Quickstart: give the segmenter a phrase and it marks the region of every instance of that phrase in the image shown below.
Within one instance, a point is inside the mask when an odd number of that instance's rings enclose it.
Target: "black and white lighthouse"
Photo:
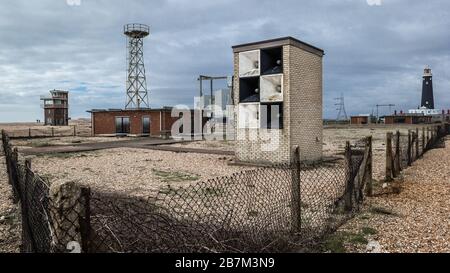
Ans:
[[[434,100],[433,88],[432,75],[431,69],[427,66],[424,70],[423,80],[422,99],[422,107],[424,107],[428,109],[435,109]]]

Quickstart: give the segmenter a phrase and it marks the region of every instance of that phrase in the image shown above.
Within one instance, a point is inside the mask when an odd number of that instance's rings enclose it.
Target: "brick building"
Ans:
[[[50,91],[51,97],[40,97],[43,102],[44,115],[45,125],[54,126],[68,126],[69,119],[69,115],[68,113],[69,109],[68,96],[69,91],[55,90]]]
[[[385,116],[385,124],[427,124],[432,123],[432,116],[427,116],[416,114],[401,114],[399,115]]]
[[[258,163],[280,163],[292,161],[295,147],[299,146],[302,160],[315,161],[322,159],[323,122],[322,117],[322,59],[325,51],[291,37],[234,46],[234,103],[236,107],[236,155],[238,161]]]
[[[351,119],[351,124],[354,125],[367,125],[372,123],[372,119],[370,115],[361,115],[359,116],[352,116]]]
[[[168,133],[172,129],[172,125],[180,118],[175,118],[171,117],[172,108],[163,108],[161,109],[134,109],[130,110],[114,109],[105,110],[99,109],[95,109],[87,112],[91,113],[92,131],[94,136],[160,136]]]

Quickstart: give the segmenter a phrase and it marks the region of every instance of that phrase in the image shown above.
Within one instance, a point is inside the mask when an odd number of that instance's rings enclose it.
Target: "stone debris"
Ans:
[[[367,246],[366,251],[369,253],[381,253],[381,248],[382,250],[380,243],[377,241],[370,241]]]

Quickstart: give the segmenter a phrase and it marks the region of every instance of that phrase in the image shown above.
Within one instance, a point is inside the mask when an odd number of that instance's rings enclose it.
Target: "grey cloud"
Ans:
[[[64,0],[20,1],[0,2],[0,121],[13,121],[42,119],[38,98],[54,88],[71,89],[71,117],[87,116],[85,111],[92,108],[124,107],[126,41],[121,32],[123,25],[129,22],[142,22],[150,25],[152,33],[145,41],[145,57],[152,106],[174,105],[179,103],[192,104],[198,88],[197,78],[199,74],[228,75],[232,73],[231,45],[289,35],[323,48],[327,54],[324,59],[324,115],[333,118],[336,114],[333,98],[345,93],[348,111],[353,114],[370,112],[376,103],[396,103],[401,110],[416,107],[420,100],[421,76],[423,67],[428,64],[434,70],[437,105],[442,108],[450,108],[450,99],[446,92],[449,88],[450,55],[449,51],[450,3],[444,0],[426,1],[385,0],[382,6],[372,7],[362,0],[296,1],[254,1],[222,0],[208,1],[158,0],[152,1],[136,0],[132,1],[82,0],[82,6],[69,7]]]

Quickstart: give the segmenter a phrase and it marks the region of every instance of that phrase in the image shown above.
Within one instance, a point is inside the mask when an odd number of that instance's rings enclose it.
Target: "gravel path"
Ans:
[[[193,183],[218,177],[227,176],[246,169],[253,169],[249,167],[229,166],[228,164],[234,157],[223,155],[215,155],[192,153],[179,153],[146,149],[128,148],[116,148],[89,152],[64,154],[43,155],[32,159],[33,170],[40,175],[52,181],[76,181],[84,185],[89,186],[96,190],[109,191],[138,196],[148,197],[169,186],[175,188],[187,186]]]
[[[16,253],[20,251],[20,243],[21,239],[20,235],[21,231],[20,224],[20,216],[17,206],[13,204],[12,199],[12,190],[7,180],[7,175],[5,162],[3,152],[1,147],[0,150],[0,253]]]
[[[445,149],[436,149],[428,152],[423,159],[418,161],[410,168],[404,172],[404,180],[397,183],[401,189],[400,193],[370,198],[363,213],[343,227],[340,231],[357,233],[365,229],[372,229],[376,232],[367,239],[377,241],[381,246],[381,252],[394,253],[450,253],[450,139],[447,139]],[[366,252],[366,245],[353,246],[349,245],[347,251]]]

